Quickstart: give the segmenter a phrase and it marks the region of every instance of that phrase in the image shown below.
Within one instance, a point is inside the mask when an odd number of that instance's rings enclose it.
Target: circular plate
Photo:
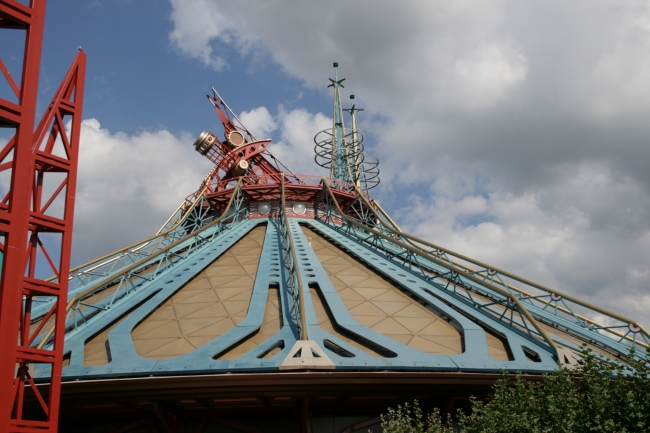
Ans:
[[[295,203],[293,206],[293,211],[298,215],[303,215],[306,211],[306,207],[304,203]]]
[[[258,212],[262,215],[266,215],[270,213],[271,209],[271,205],[267,202],[262,202],[258,204]]]

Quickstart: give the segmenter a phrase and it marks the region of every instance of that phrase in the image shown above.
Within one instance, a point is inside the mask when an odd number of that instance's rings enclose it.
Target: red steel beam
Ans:
[[[15,134],[0,152],[0,172],[9,171],[11,180],[9,189],[0,208],[0,223],[3,257],[0,285],[0,372],[0,432],[53,432],[57,430],[63,355],[65,312],[67,297],[67,276],[69,272],[80,132],[84,87],[86,55],[79,51],[37,127],[35,123],[36,102],[42,45],[46,0],[32,0],[29,7],[11,0],[0,0],[0,28],[26,31],[21,81],[19,88],[5,67],[0,70],[18,97],[18,104],[0,98],[0,124],[15,128]],[[31,347],[43,326],[30,331],[32,302],[36,296],[54,296],[56,300],[49,316],[54,317],[56,330],[45,350]],[[51,371],[51,379],[46,397],[35,387],[30,372],[36,368]],[[25,398],[36,398],[38,410],[23,412]],[[44,281],[50,270],[62,277],[50,282]],[[56,234],[55,240],[43,239],[42,233]],[[54,182],[51,173],[58,173]]]
[[[19,356],[17,337],[21,329],[21,322],[24,321],[22,283],[24,272],[24,253],[27,249],[30,204],[29,183],[36,105],[46,1],[33,1],[29,8],[13,0],[0,0],[1,25],[3,29],[15,29],[26,32],[22,70],[22,75],[18,92],[18,105],[4,99],[0,99],[0,123],[15,127],[15,133],[2,152],[6,156],[13,153],[10,166],[11,174],[10,190],[7,196],[8,207],[0,214],[0,219],[4,225],[3,260],[2,273],[0,281],[0,344],[3,349],[0,353],[0,419],[2,430],[9,431],[13,428],[9,425],[17,411],[22,411],[22,404],[18,409],[13,402],[23,398],[22,387],[20,394],[16,380],[16,361]]]

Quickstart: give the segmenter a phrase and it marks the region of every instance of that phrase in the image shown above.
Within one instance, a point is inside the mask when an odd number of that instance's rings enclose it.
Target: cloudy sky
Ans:
[[[331,90],[326,88],[334,60],[340,63],[339,73],[347,79],[343,98],[354,92],[363,111],[361,125],[367,148],[381,160],[382,184],[373,194],[406,231],[650,324],[650,63],[650,4],[646,1],[394,1],[198,0],[75,0],[48,4],[39,105],[44,108],[80,44],[89,55],[76,218],[74,262],[79,263],[154,233],[183,197],[193,191],[211,166],[190,147],[201,130],[219,131],[217,119],[203,95],[213,84],[256,134],[274,138],[274,150],[297,172],[314,173],[312,135],[328,126],[331,113]]]

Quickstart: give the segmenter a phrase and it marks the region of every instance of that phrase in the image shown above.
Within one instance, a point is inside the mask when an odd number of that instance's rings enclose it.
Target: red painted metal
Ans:
[[[249,217],[253,219],[263,217],[252,209],[258,205],[254,202],[270,202],[273,208],[272,215],[280,207],[273,204],[281,198],[281,188],[274,175],[263,175],[250,174],[242,177],[242,190],[252,207]],[[216,165],[205,179],[198,190],[186,198],[183,206],[185,210],[189,209],[203,192],[213,207],[220,211],[225,208],[240,177],[220,179],[212,174],[218,169]],[[284,175],[292,179],[291,183],[285,183],[285,192],[286,200],[293,206],[293,202],[313,202],[323,191],[322,177],[312,175],[294,174]],[[334,179],[327,179],[338,202],[344,209],[357,198],[352,184]],[[289,209],[287,213],[290,217],[303,218],[314,218],[314,211],[309,211],[304,215],[293,214]],[[375,200],[365,191],[361,192],[372,205]]]
[[[0,28],[26,31],[21,86],[16,85],[0,59],[0,69],[18,98],[18,104],[0,98],[0,123],[15,129],[15,134],[0,152],[0,173],[10,174],[10,188],[0,205],[0,228],[4,253],[0,286],[0,412],[0,430],[10,432],[57,431],[63,352],[63,344],[68,277],[69,272],[80,131],[84,86],[86,56],[82,51],[78,53],[36,129],[35,117],[46,0],[33,0],[26,6],[14,0],[0,0]],[[32,304],[36,296],[51,296],[56,298],[52,308],[40,323],[31,323]],[[51,378],[47,395],[36,389],[30,373],[34,368],[51,370]],[[56,330],[49,346],[38,350],[34,344],[47,321],[55,322]],[[23,412],[24,399],[34,399],[39,402],[37,412]],[[44,279],[53,272],[58,278],[49,282]]]
[[[209,159],[216,165],[217,169],[213,171],[213,180],[224,180],[238,176],[233,169],[241,160],[250,163],[245,180],[251,184],[259,184],[268,180],[279,183],[281,172],[262,155],[267,150],[271,140],[254,140],[246,130],[238,127],[230,118],[225,110],[225,104],[221,99],[208,97],[212,102],[216,112],[222,123],[224,130],[224,141],[217,139],[215,143],[205,155]],[[236,145],[228,141],[232,132],[238,132],[244,141],[242,145]],[[247,134],[250,139],[245,139]],[[291,182],[291,178],[286,181]]]
[[[227,105],[215,92],[215,97],[208,96],[223,126],[223,140],[219,140],[212,132],[207,137],[201,136],[199,140],[207,140],[202,143],[195,143],[199,152],[215,164],[198,189],[186,198],[183,206],[185,210],[189,209],[201,194],[205,193],[217,208],[227,202],[237,181],[241,176],[243,188],[255,200],[273,200],[280,198],[280,178],[283,173],[288,190],[295,188],[303,192],[301,200],[307,200],[314,197],[313,192],[322,190],[321,178],[317,176],[299,175],[292,173],[284,173],[277,161],[268,151],[271,139],[257,140],[243,127],[237,126],[230,117]],[[329,181],[333,189],[342,189],[353,190],[353,184]],[[243,175],[237,169],[241,161],[245,161],[250,165]],[[232,142],[231,136],[234,132],[239,142]]]
[[[244,160],[249,161],[253,161],[255,155],[261,154],[272,140],[263,140],[261,141],[256,141],[245,144],[238,148],[232,150],[223,157],[218,163],[218,169],[228,174],[228,177],[237,177],[232,175],[232,170],[239,162]]]

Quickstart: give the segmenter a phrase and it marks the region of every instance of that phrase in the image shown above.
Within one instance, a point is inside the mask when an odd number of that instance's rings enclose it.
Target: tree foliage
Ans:
[[[475,433],[579,433],[585,432],[612,433],[635,433],[650,432],[650,362],[636,357],[633,351],[624,364],[596,357],[590,350],[584,350],[582,364],[572,370],[564,368],[553,374],[546,374],[541,381],[528,381],[519,374],[513,376],[503,373],[493,387],[490,397],[485,402],[471,398],[471,409],[469,413],[457,412],[459,428],[450,428],[450,417],[442,423],[437,409],[425,417],[416,400],[411,404],[406,403],[395,410],[391,408],[382,418],[383,433],[448,433],[452,432]]]
[[[441,422],[439,409],[435,408],[425,417],[416,399],[411,405],[407,402],[403,405],[398,405],[396,409],[388,408],[387,414],[381,416],[382,421],[381,426],[384,433],[440,433],[455,432],[451,427],[447,427]]]

